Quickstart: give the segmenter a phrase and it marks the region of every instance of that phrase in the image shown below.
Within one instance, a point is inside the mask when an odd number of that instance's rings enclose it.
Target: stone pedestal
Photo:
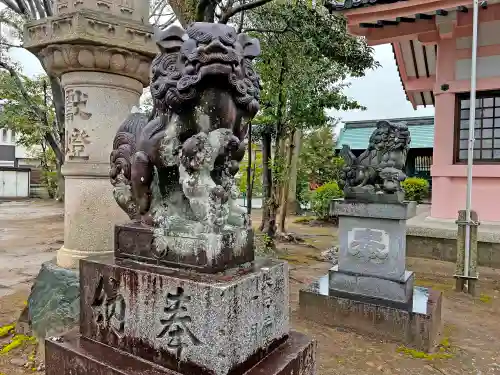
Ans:
[[[25,27],[24,46],[39,57],[50,74],[60,77],[65,99],[65,163],[62,170],[65,177],[65,241],[57,256],[58,265],[67,268],[77,268],[79,260],[95,253],[111,253],[113,249],[113,235],[109,230],[114,224],[126,221],[127,217],[117,206],[112,195],[112,187],[109,182],[109,160],[113,139],[117,129],[130,112],[133,106],[137,106],[144,87],[148,86],[150,63],[157,50],[152,37],[152,29],[148,23],[149,1],[137,2],[112,0],[98,1],[56,1],[54,5],[54,16],[31,22]]]
[[[330,289],[341,296],[350,295],[354,298],[376,300],[383,304],[405,308],[410,304],[412,298],[414,277],[412,272],[406,271],[406,220],[416,214],[416,202],[402,204],[350,202],[341,200],[335,203],[334,214],[339,217],[339,257],[338,266],[330,271]]]
[[[112,255],[91,257],[80,261],[80,333],[71,332],[58,338],[46,340],[46,375],[101,373],[106,374],[128,374],[143,373],[147,369],[153,374],[198,374],[202,375],[251,374],[292,374],[315,375],[315,343],[302,335],[289,330],[289,310],[288,267],[285,262],[264,259],[217,274],[200,273],[190,270],[151,265],[127,259],[116,259]]]
[[[151,264],[169,266],[173,265],[185,268],[190,268],[209,273],[216,273],[241,264],[253,262],[254,256],[253,229],[237,231],[232,231],[228,233],[211,234],[209,238],[202,234],[195,238],[181,236],[171,237],[170,245],[164,253],[157,250],[150,251],[155,248],[152,227],[136,223],[129,223],[115,226],[115,257],[125,259],[131,259],[145,262]],[[215,251],[209,246],[218,247]]]
[[[300,310],[302,314],[316,320],[321,316],[328,316],[327,324],[347,326],[365,332],[374,333],[395,338],[424,350],[431,350],[439,333],[441,318],[441,293],[420,288],[414,288],[414,277],[413,272],[406,270],[406,220],[414,216],[416,212],[416,202],[396,203],[372,203],[338,200],[332,204],[332,214],[339,217],[339,256],[338,265],[332,268],[327,276],[300,291]],[[314,311],[318,306],[322,306],[321,311]]]

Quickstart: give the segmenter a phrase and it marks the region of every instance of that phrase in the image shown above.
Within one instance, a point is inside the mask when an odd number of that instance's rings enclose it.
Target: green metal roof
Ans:
[[[336,148],[339,149],[345,144],[349,145],[352,150],[363,150],[367,148],[369,139],[375,128],[376,123],[381,120],[370,120],[368,121],[364,121],[346,122],[344,127],[340,132],[337,142]],[[408,118],[388,119],[388,121],[397,122],[405,121],[410,129],[411,139],[410,148],[433,148],[434,136],[434,117],[417,117],[415,118]]]

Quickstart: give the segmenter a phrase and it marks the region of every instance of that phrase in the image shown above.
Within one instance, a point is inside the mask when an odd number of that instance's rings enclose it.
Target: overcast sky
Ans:
[[[343,121],[348,121],[378,119],[402,117],[406,117],[429,116],[434,114],[434,107],[425,108],[420,106],[418,110],[413,109],[409,101],[407,101],[399,78],[396,65],[390,45],[384,45],[375,47],[375,58],[382,66],[378,69],[367,72],[366,76],[362,78],[352,80],[352,84],[346,91],[347,95],[355,99],[368,109],[364,111],[332,112],[331,115],[339,118]],[[16,49],[11,52],[11,56],[22,64],[25,74],[31,76],[42,73],[43,71],[39,61],[27,51],[20,49]]]

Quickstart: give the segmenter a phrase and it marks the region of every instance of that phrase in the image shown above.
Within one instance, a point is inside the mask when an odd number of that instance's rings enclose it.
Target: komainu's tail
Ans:
[[[135,152],[139,135],[148,121],[148,116],[141,113],[131,113],[119,128],[113,142],[113,150],[110,155],[110,171],[109,176],[114,189],[113,194],[118,204],[127,214],[132,219],[140,219],[140,215],[136,204],[133,199],[131,188],[131,159]]]

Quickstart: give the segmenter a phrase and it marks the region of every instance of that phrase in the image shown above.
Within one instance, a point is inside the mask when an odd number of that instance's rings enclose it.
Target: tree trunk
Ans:
[[[283,164],[281,176],[275,175],[275,183],[273,184],[274,194],[276,197],[276,206],[277,210],[281,201],[282,183],[283,183],[284,171],[286,156],[287,139],[280,135],[281,140],[278,145],[275,149],[275,155],[273,160]]]
[[[302,132],[299,128],[295,133],[294,142],[293,154],[291,163],[290,172],[288,176],[289,180],[289,188],[287,204],[287,212],[290,214],[298,214],[301,210],[299,203],[297,201],[297,184],[298,166],[300,150],[302,136]]]
[[[277,210],[279,206],[278,194],[279,182],[279,177],[276,173],[272,174],[271,170],[269,170],[271,180],[269,193],[269,197],[266,196],[266,200],[265,203],[266,207],[263,211],[262,226],[264,231],[270,238],[274,238],[276,231],[276,222]],[[284,55],[282,58],[280,71],[278,81],[279,94],[278,95],[278,106],[276,110],[276,127],[275,150],[273,162],[279,161],[281,139],[283,134],[283,114],[285,107],[285,97],[283,87],[286,70],[286,58]],[[265,141],[267,142],[269,147],[269,155],[268,160],[270,159],[271,149],[271,139],[269,134],[269,139]]]
[[[57,186],[56,197],[55,195],[56,200],[60,202],[64,202],[65,196],[65,180],[61,170],[61,166],[58,162],[56,167],[57,179]]]
[[[271,209],[272,181],[272,171],[270,167],[271,155],[271,135],[269,131],[265,131],[262,135],[262,149],[263,171],[263,205],[262,220],[259,228],[262,232],[266,233],[270,232],[270,217]]]
[[[181,25],[185,28],[191,23],[195,21],[196,10],[194,9],[193,2],[184,0],[169,0],[168,4],[172,9],[177,19]]]
[[[251,124],[250,126],[250,130],[248,136],[248,155],[247,178],[247,191],[246,198],[247,214],[251,216],[252,206],[252,192],[253,188],[252,175],[252,165],[251,167],[252,159],[252,139]]]
[[[290,178],[284,178],[281,196],[280,215],[279,228],[279,232],[285,233],[285,227],[287,211],[287,203],[289,191],[289,184]],[[292,159],[294,152],[295,145],[294,141],[295,135],[295,130],[292,130],[289,137],[290,141],[289,146],[287,151],[286,162],[286,168],[283,173],[285,173],[291,170]]]

